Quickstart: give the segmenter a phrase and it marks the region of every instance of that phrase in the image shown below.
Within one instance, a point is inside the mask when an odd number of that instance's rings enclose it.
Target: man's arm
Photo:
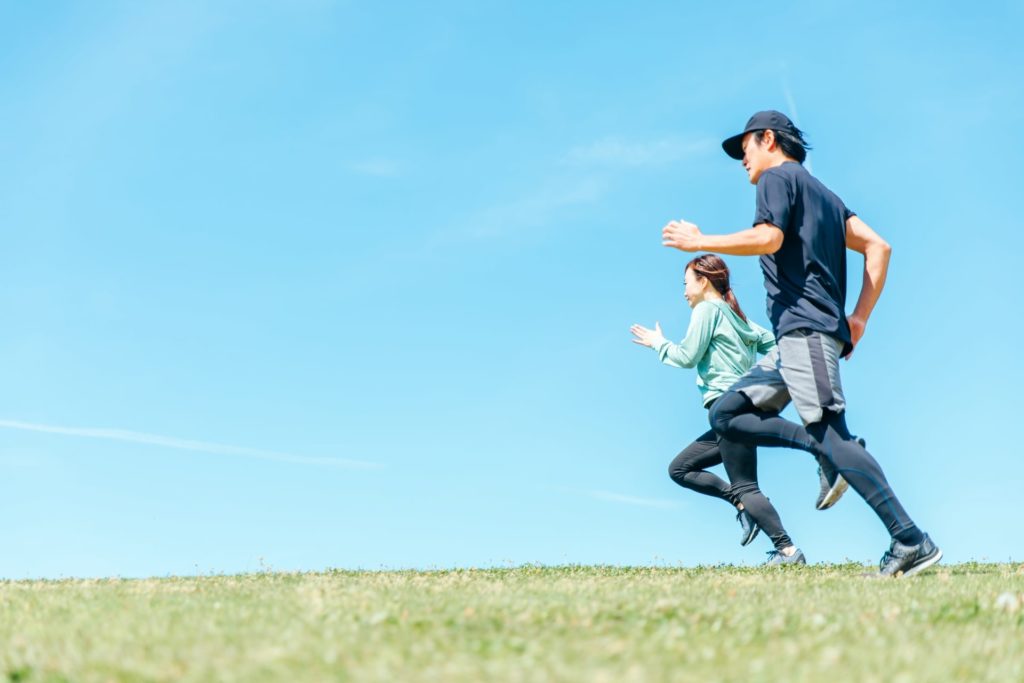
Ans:
[[[769,223],[761,223],[752,228],[725,235],[703,235],[695,224],[681,220],[668,223],[663,229],[663,246],[675,248],[685,252],[706,251],[722,254],[746,256],[769,254],[775,253],[781,247],[784,237],[782,230]]]
[[[852,314],[847,317],[850,327],[853,346],[857,344],[864,334],[867,321],[879,298],[885,283],[891,252],[891,246],[857,216],[853,215],[846,222],[846,243],[848,248],[864,255],[864,271],[862,287],[857,303]]]

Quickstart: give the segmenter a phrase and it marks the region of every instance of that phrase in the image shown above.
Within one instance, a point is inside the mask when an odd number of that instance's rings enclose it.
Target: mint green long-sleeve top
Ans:
[[[702,402],[705,407],[724,393],[756,363],[758,353],[764,354],[776,346],[775,338],[770,331],[752,322],[746,322],[736,314],[725,301],[718,300],[699,302],[693,309],[691,319],[685,338],[678,345],[664,340],[653,347],[664,364],[681,368],[697,368],[697,384],[702,396]]]

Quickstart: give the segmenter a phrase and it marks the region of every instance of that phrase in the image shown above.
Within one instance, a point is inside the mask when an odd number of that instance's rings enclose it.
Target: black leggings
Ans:
[[[681,486],[705,495],[722,499],[734,505],[740,501],[732,494],[730,485],[718,476],[705,470],[723,462],[718,442],[719,438],[712,429],[699,437],[676,456],[669,465],[669,475],[674,482]]]
[[[802,428],[777,414],[759,410],[741,392],[729,391],[717,400],[710,411],[711,426],[721,438],[719,446],[724,463],[733,485],[733,490],[753,518],[768,532],[757,515],[763,512],[758,500],[747,501],[747,496],[759,493],[756,477],[757,445],[777,445],[794,437],[799,442],[803,438],[794,428],[810,436],[814,450],[840,473],[876,513],[892,536],[902,541],[919,537],[920,533],[892,491],[878,463],[848,432],[844,412],[825,411],[822,420]],[[769,515],[777,515],[772,507]]]
[[[705,495],[720,498],[735,506],[741,503],[778,549],[790,546],[792,542],[782,525],[780,517],[767,498],[761,493],[757,484],[756,450],[751,460],[745,452],[736,454],[725,461],[725,466],[731,485],[706,469],[724,462],[722,447],[731,448],[711,429],[699,437],[675,457],[669,467],[669,476],[679,485]],[[812,437],[800,426],[780,418],[781,425],[776,425],[780,435],[773,439],[766,439],[765,446],[794,448],[807,451],[819,458],[820,450]],[[713,410],[721,399],[717,399],[708,409]]]

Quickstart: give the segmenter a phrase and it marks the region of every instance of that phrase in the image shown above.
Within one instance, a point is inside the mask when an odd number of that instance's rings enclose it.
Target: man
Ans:
[[[779,345],[717,401],[710,414],[713,429],[722,437],[722,455],[731,478],[739,472],[739,480],[731,481],[738,496],[758,494],[756,479],[756,445],[775,445],[794,425],[777,414],[792,400],[806,428],[820,448],[826,488],[824,498],[835,499],[844,478],[873,509],[892,536],[890,549],[881,557],[879,577],[911,576],[937,563],[942,551],[916,526],[897,499],[877,462],[847,430],[838,359],[849,355],[861,338],[884,285],[891,247],[802,165],[808,148],[801,131],[783,114],[776,111],[761,111],[752,116],[743,131],[721,143],[728,156],[741,161],[758,193],[753,228],[726,235],[704,235],[692,222],[670,221],[663,229],[663,245],[688,252],[705,251],[735,255],[759,255],[767,292],[768,313]],[[865,261],[861,293],[851,315],[846,315],[846,248],[863,254]]]

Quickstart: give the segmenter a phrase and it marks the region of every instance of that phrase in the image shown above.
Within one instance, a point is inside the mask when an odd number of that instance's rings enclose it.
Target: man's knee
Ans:
[[[845,421],[845,411],[836,412],[827,409],[823,411],[822,417],[819,421],[805,425],[805,430],[813,439],[824,446],[834,447],[844,442],[855,441],[854,437],[850,434]]]
[[[852,440],[854,437],[850,434],[845,417],[845,410],[835,411],[827,409],[823,411],[823,421],[829,428],[833,432],[843,440]]]

